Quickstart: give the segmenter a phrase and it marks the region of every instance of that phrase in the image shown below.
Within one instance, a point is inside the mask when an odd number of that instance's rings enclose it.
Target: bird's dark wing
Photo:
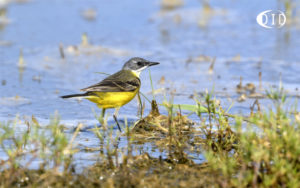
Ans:
[[[80,90],[90,92],[88,91],[108,92],[116,92],[133,91],[140,87],[140,79],[137,77],[133,76],[131,72],[125,71],[123,70],[122,72],[120,71],[108,77],[102,81],[96,84]]]

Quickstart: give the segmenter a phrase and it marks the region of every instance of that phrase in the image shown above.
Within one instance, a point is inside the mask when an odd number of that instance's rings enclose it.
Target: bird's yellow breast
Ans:
[[[126,104],[132,100],[135,96],[139,90],[139,88],[134,91],[130,92],[92,92],[96,95],[92,95],[85,98],[89,100],[92,102],[96,103],[99,108],[113,108],[120,107]]]

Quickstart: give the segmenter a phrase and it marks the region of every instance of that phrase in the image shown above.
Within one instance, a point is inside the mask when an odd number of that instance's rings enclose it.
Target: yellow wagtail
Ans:
[[[100,82],[96,84],[80,90],[86,93],[78,94],[66,95],[60,97],[65,98],[82,97],[91,101],[92,102],[96,103],[99,108],[102,108],[102,118],[104,118],[106,108],[116,108],[113,117],[117,124],[120,131],[121,129],[117,120],[117,115],[120,107],[126,104],[132,100],[136,95],[139,91],[141,84],[139,77],[141,71],[150,66],[160,64],[157,62],[152,62],[138,57],[134,57],[127,61],[119,72],[109,76]]]

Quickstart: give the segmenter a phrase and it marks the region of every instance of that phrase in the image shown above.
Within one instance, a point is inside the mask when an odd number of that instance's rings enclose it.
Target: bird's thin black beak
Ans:
[[[147,62],[147,64],[146,62],[147,66],[152,66],[160,64],[159,62]]]

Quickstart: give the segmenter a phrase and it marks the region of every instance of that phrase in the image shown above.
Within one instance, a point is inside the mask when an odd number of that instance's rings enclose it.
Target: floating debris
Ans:
[[[247,96],[250,98],[254,98],[258,99],[261,98],[265,98],[265,95],[261,93],[253,92],[255,93],[251,93]]]
[[[0,46],[4,46],[9,47],[7,46],[11,46],[14,44],[10,41],[0,41]],[[0,20],[0,22],[1,22],[1,21]],[[1,24],[0,23],[0,25],[1,25]]]
[[[7,18],[6,13],[7,15],[7,11],[6,7],[8,2],[4,1],[6,0],[1,0],[0,3],[0,29],[2,28],[6,25],[10,23],[10,20]]]
[[[4,97],[0,98],[0,104],[6,106],[16,106],[28,104],[31,104],[30,100],[26,98],[16,95],[15,97]]]
[[[237,54],[237,55],[233,57],[230,61],[233,62],[240,62],[241,61],[241,57],[240,54]]]
[[[130,52],[126,50],[119,49],[108,47],[103,47],[99,45],[94,45],[90,44],[88,35],[85,33],[83,33],[81,37],[81,44],[77,45],[71,45],[65,48],[64,47],[64,52],[69,53],[71,55],[77,55],[75,56],[82,55],[95,55],[99,56],[102,54],[112,54],[116,56],[126,56],[130,55]],[[63,54],[66,55],[65,53]]]
[[[245,94],[244,94],[240,95],[240,96],[237,100],[238,102],[242,102],[246,101],[247,97],[247,95]]]
[[[247,83],[245,87],[245,90],[249,92],[250,92],[250,94],[254,93],[256,88],[254,84],[252,83]]]
[[[79,55],[80,53],[78,47],[75,45],[70,45],[72,46],[68,46],[66,49],[67,52],[71,54]]]
[[[156,89],[147,93],[148,94],[152,94],[153,95],[154,94],[155,95],[163,93],[166,91],[166,88],[158,88],[160,89]]]
[[[236,87],[236,92],[239,94],[241,94],[239,98],[236,100],[239,102],[243,102],[248,98],[256,98],[256,99],[260,98],[264,98],[265,96],[265,95],[261,93],[257,93],[256,91],[256,87],[255,84],[251,83],[247,83],[244,87],[242,84],[242,77],[240,77],[240,82]]]
[[[194,59],[194,61],[201,62],[212,62],[213,58],[213,57],[208,56],[204,55],[200,55]]]
[[[41,81],[41,76],[39,75],[35,75],[37,76],[33,76],[32,79],[34,81],[36,81],[40,83]]]
[[[172,10],[177,8],[183,6],[184,2],[183,0],[162,0],[161,2],[161,6],[163,9]]]
[[[83,10],[81,14],[83,18],[89,21],[91,21],[95,20],[97,16],[97,12],[96,10],[92,8],[87,8],[89,9]]]
[[[161,85],[165,84],[165,77],[163,75],[158,82],[158,84],[162,84]]]

